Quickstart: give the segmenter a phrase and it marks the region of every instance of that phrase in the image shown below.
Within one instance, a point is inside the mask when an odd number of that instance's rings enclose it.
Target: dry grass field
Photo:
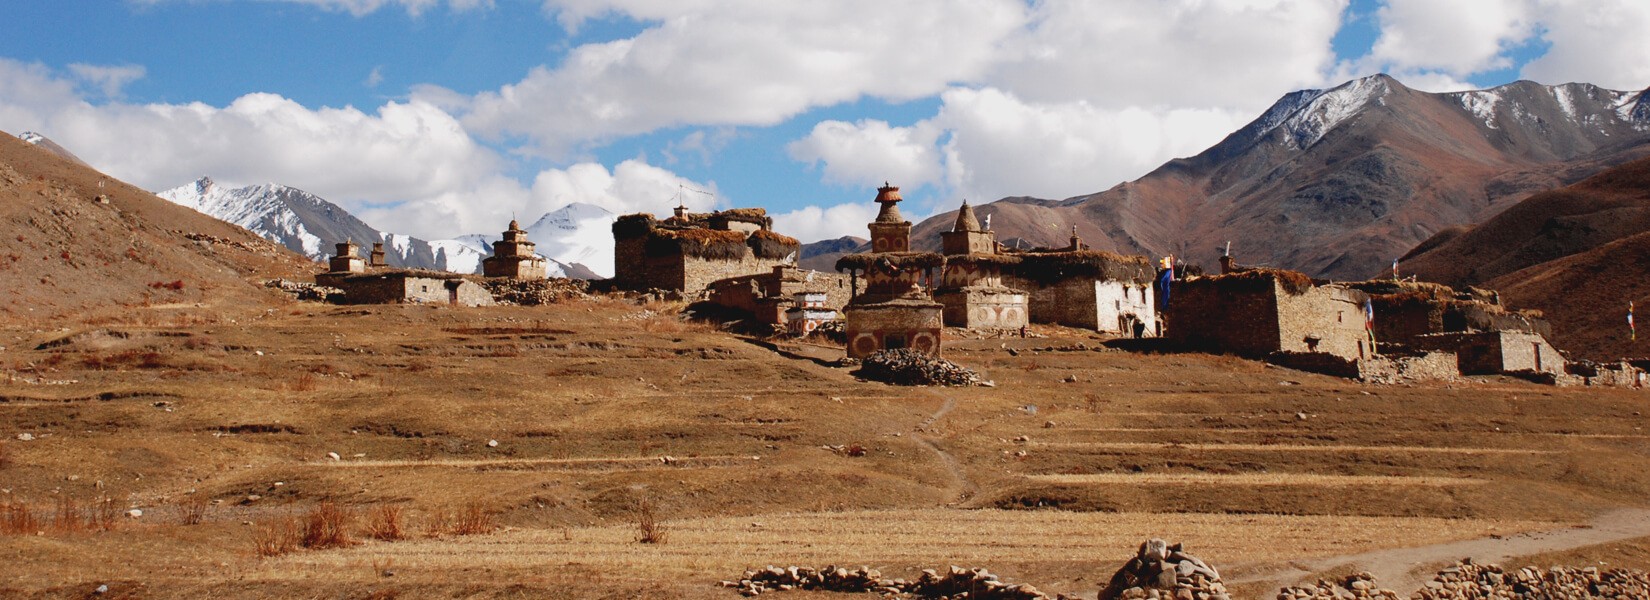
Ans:
[[[1496,378],[1426,386],[1371,386],[1223,356],[1114,351],[1091,333],[1048,327],[1045,339],[949,339],[946,356],[993,379],[995,388],[903,388],[856,380],[851,371],[796,356],[830,351],[780,352],[678,317],[679,307],[604,298],[543,307],[336,306],[291,302],[260,312],[153,306],[87,323],[13,324],[0,337],[0,596],[83,597],[108,584],[107,597],[376,597],[733,598],[714,583],[767,564],[868,565],[896,574],[951,565],[980,566],[1052,592],[1091,596],[1144,537],[1176,539],[1221,569],[1241,597],[1270,598],[1275,586],[1341,565],[1335,558],[1379,551],[1398,565],[1408,549],[1464,540],[1519,540],[1521,532],[1573,531],[1565,548],[1531,550],[1543,559],[1649,567],[1650,518],[1613,528],[1603,522],[1650,499],[1649,394],[1640,391],[1555,388]],[[642,511],[656,519],[652,543],[640,543]],[[94,513],[119,510],[105,530]],[[64,498],[81,518],[62,518]]]

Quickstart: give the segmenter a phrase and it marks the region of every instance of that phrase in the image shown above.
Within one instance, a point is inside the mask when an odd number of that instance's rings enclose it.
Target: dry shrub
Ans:
[[[122,514],[120,507],[112,497],[104,496],[96,500],[88,510],[89,525],[95,530],[104,532],[113,531]]]
[[[451,530],[452,518],[448,511],[442,508],[434,508],[425,517],[423,525],[423,534],[427,537],[438,537],[445,534]]]
[[[203,496],[196,496],[188,499],[180,505],[180,522],[184,525],[198,525],[204,522],[210,506],[208,499]]]
[[[0,533],[12,535],[32,535],[41,530],[41,521],[30,506],[20,501],[13,501],[0,506]]]
[[[271,557],[283,555],[296,549],[300,540],[299,529],[294,521],[288,518],[261,521],[254,526],[253,533],[253,541],[257,555],[263,557]]]
[[[478,502],[470,502],[460,509],[453,524],[452,533],[459,535],[468,535],[489,533],[498,527],[493,514],[488,511]]]
[[[302,372],[290,385],[291,391],[308,392],[316,390],[318,386],[318,381],[315,375],[310,372]]]
[[[635,508],[638,530],[637,542],[648,544],[664,544],[667,539],[667,533],[658,518],[654,504],[650,499],[644,496],[638,499]]]
[[[1041,367],[1037,360],[1031,360],[1026,363],[1022,368],[1026,372],[1032,372],[1037,370]]]
[[[323,502],[315,507],[304,517],[300,541],[303,548],[322,549],[348,546],[354,543],[349,534],[349,528],[352,518],[350,511],[332,502]]]
[[[402,523],[403,507],[396,505],[382,505],[375,508],[369,513],[365,530],[365,534],[372,539],[387,541],[395,541],[405,539]]]
[[[58,533],[73,533],[83,531],[89,528],[91,519],[84,514],[78,502],[72,497],[68,495],[60,495],[56,501],[56,508],[53,514],[51,530]]]

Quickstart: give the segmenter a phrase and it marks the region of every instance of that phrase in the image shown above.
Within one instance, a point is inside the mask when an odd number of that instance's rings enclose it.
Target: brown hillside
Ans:
[[[1630,341],[1625,317],[1628,301],[1636,302],[1639,322],[1645,322],[1650,313],[1650,230],[1586,251],[1536,265],[1489,280],[1489,286],[1500,291],[1505,302],[1515,306],[1541,309],[1553,325],[1553,343],[1571,353],[1572,357],[1603,360],[1650,356],[1650,327],[1646,327],[1636,342]]]
[[[1406,257],[1403,268],[1425,279],[1455,286],[1480,284],[1532,266],[1596,248],[1650,230],[1650,159],[1640,159],[1601,173],[1569,187],[1539,193],[1464,233],[1457,232],[1446,240],[1429,240]]]
[[[261,311],[285,300],[260,285],[266,278],[299,276],[314,271],[314,264],[245,230],[162,199],[9,135],[0,135],[0,284],[7,301],[0,305],[0,321],[44,325],[63,319],[119,319],[140,323]]]

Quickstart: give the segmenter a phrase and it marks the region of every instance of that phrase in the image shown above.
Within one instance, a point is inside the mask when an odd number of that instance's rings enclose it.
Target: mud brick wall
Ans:
[[[1375,316],[1374,320],[1377,343],[1387,343],[1392,342],[1409,344],[1418,336],[1444,331],[1443,309],[1437,303],[1427,302],[1385,303],[1376,300],[1373,304]]]
[[[647,264],[645,254],[645,236],[627,239],[618,239],[615,244],[615,275],[614,279],[617,286],[624,289],[646,289],[646,272]]]
[[[901,301],[888,303],[851,305],[845,309],[846,317],[847,355],[851,358],[862,358],[876,351],[893,347],[911,348],[938,357],[941,348],[942,304],[913,301]]]
[[[1018,329],[1028,324],[1027,295],[1007,288],[965,288],[956,290],[945,290],[935,294],[935,299],[943,305],[943,321],[946,326],[974,329]]]
[[[1117,281],[1095,281],[1096,330],[1128,336],[1134,333],[1125,326],[1126,317],[1131,316],[1135,319],[1145,323],[1147,336],[1156,336],[1159,329],[1154,292],[1150,285],[1138,285]]]
[[[1283,293],[1274,281],[1271,291],[1230,291],[1207,285],[1197,286],[1176,286],[1171,288],[1170,301],[1165,317],[1164,334],[1173,344],[1183,347],[1235,353],[1243,356],[1261,357],[1281,349],[1277,297]]]
[[[1421,336],[1415,340],[1418,347],[1454,351],[1459,357],[1458,367],[1461,373],[1471,375],[1504,373],[1514,371],[1533,371],[1557,374],[1565,373],[1564,357],[1538,334],[1517,332],[1464,332]]]
[[[655,286],[664,289],[676,289],[695,294],[706,289],[715,281],[739,276],[771,273],[775,266],[786,264],[783,258],[775,259],[765,259],[756,257],[748,250],[739,260],[716,260],[691,257],[665,257],[674,263],[664,270],[669,283],[677,284],[671,287]]]
[[[1565,373],[1563,356],[1539,334],[1505,331],[1497,336],[1499,343],[1503,369],[1507,371],[1532,371],[1559,374]]]
[[[1028,291],[1029,320],[1038,323],[1050,323],[1083,328],[1095,329],[1099,326],[1095,285],[1093,280],[1077,279],[1065,280],[1052,285],[1040,286],[1028,280],[1011,276],[1003,276],[1005,286]]]

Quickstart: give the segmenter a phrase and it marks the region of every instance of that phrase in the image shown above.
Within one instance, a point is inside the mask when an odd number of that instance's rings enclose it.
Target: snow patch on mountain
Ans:
[[[1361,108],[1373,101],[1381,101],[1391,90],[1384,75],[1375,75],[1351,81],[1314,97],[1285,120],[1280,125],[1297,148],[1307,148],[1322,139],[1325,135],[1343,122],[1359,113]]]
[[[33,131],[26,131],[18,134],[19,139],[30,144],[39,144],[47,138]]]
[[[1561,85],[1550,88],[1555,100],[1559,104],[1560,108],[1567,117],[1573,120],[1577,117],[1576,109],[1571,94],[1571,86],[1567,85]]]
[[[1497,129],[1495,109],[1502,99],[1499,93],[1493,90],[1482,90],[1461,93],[1459,99],[1463,107],[1475,115],[1490,129]]]

